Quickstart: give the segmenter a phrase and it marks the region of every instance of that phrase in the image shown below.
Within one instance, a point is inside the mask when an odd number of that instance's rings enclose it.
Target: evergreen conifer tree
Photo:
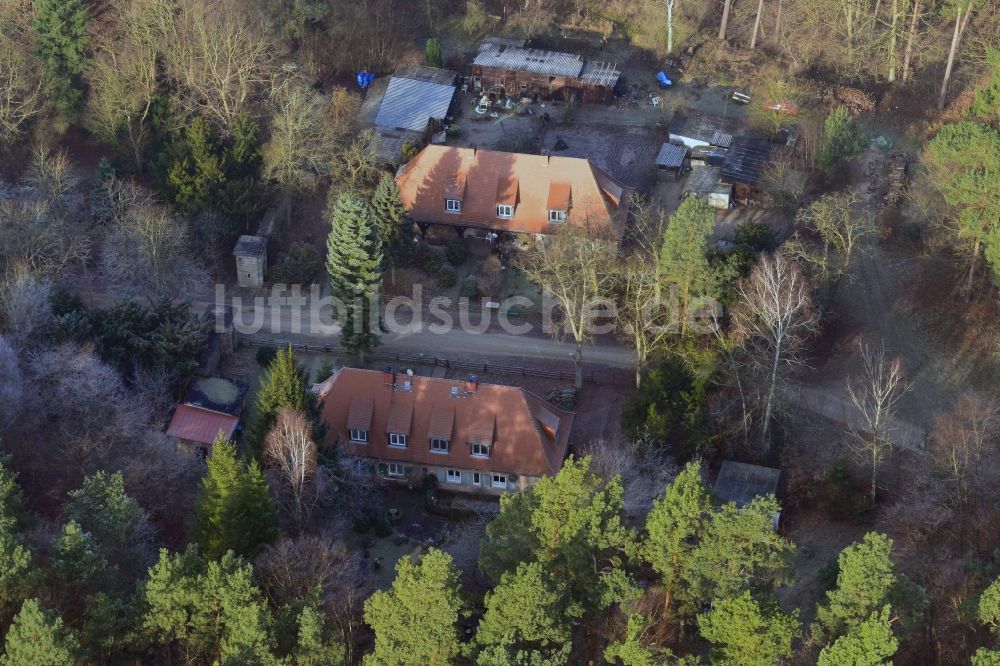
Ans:
[[[377,298],[382,260],[382,247],[370,207],[362,200],[349,195],[340,195],[330,210],[331,231],[328,240],[327,270],[330,276],[331,293],[343,305],[345,317],[342,321],[341,343],[345,349],[361,357],[378,344],[379,322]]]
[[[687,197],[671,217],[664,233],[659,259],[659,271],[665,284],[675,289],[679,310],[678,314],[681,333],[685,333],[691,311],[699,299],[710,295],[715,288],[716,282],[708,257],[712,236],[715,226],[715,213],[707,202],[697,197]]]
[[[186,130],[184,143],[179,157],[169,168],[168,181],[176,203],[191,212],[202,212],[219,203],[218,198],[227,183],[223,153],[213,129],[205,119],[199,117],[194,119]]]
[[[207,462],[207,471],[202,484],[193,536],[204,554],[211,559],[219,559],[229,549],[242,556],[252,557],[278,536],[277,511],[260,468],[254,461],[248,468],[237,459],[235,445],[221,434],[213,446]]]
[[[856,126],[845,107],[837,107],[825,118],[823,140],[817,158],[817,167],[828,174],[833,174],[849,159],[857,154],[864,147]]]
[[[63,627],[63,621],[54,613],[43,608],[37,599],[27,599],[6,634],[3,654],[0,658],[0,666],[70,666],[77,663],[79,647],[74,634]]]
[[[898,639],[893,635],[890,619],[890,606],[885,606],[881,611],[872,613],[869,618],[857,625],[831,645],[824,648],[819,655],[818,666],[890,666],[892,662],[891,658],[899,647]]]
[[[268,367],[257,394],[252,422],[246,436],[246,442],[250,449],[259,454],[263,446],[264,441],[274,424],[280,410],[286,408],[300,412],[315,421],[317,416],[315,406],[308,388],[308,378],[305,372],[297,363],[294,351],[289,346],[279,350]]]
[[[37,36],[34,53],[43,64],[46,97],[51,105],[64,116],[71,117],[78,112],[83,102],[83,86],[80,76],[87,66],[86,49],[89,39],[87,35],[87,25],[89,14],[85,0],[34,0],[32,4],[34,9],[34,28]]]
[[[783,613],[777,603],[770,599],[763,604],[751,597],[748,590],[737,597],[719,600],[713,603],[712,610],[699,616],[698,621],[702,637],[718,645],[711,663],[729,666],[770,666],[788,659],[792,654],[792,643],[798,635],[800,630],[796,612],[793,616]]]
[[[443,666],[453,663],[459,652],[457,620],[463,606],[459,591],[459,573],[449,555],[437,549],[430,549],[416,564],[407,556],[401,557],[396,568],[396,576],[390,591],[376,591],[364,604],[364,617],[375,633],[375,650],[364,658],[365,666],[392,664],[400,666]]]
[[[386,262],[392,272],[395,267],[395,258],[402,252],[409,239],[405,233],[405,210],[401,201],[397,182],[390,174],[384,174],[377,185],[371,201],[372,217],[377,228]]]

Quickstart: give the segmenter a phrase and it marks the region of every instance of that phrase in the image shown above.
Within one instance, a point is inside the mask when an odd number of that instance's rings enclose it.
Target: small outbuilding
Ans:
[[[239,429],[243,405],[248,386],[240,382],[217,376],[196,378],[190,385],[183,401],[175,410],[166,431],[167,435],[177,438],[183,447],[206,454],[209,448],[221,434],[227,438],[232,438]]]
[[[731,461],[724,461],[713,489],[713,495],[720,504],[734,503],[739,507],[743,507],[751,503],[754,499],[768,495],[776,495],[778,488],[781,473],[779,469]],[[776,529],[780,518],[780,513],[774,516],[774,525]]]
[[[733,185],[722,182],[719,167],[702,166],[694,168],[691,172],[685,187],[682,193],[682,197],[695,196],[707,201],[712,208],[727,209],[731,206]]]
[[[723,117],[689,109],[678,109],[671,119],[669,126],[669,142],[674,143],[681,143],[689,148],[694,148],[700,146],[715,146],[721,148],[728,148],[732,142],[735,135],[741,131],[742,123],[739,119],[731,117]]]
[[[263,236],[241,235],[237,242],[233,252],[236,262],[237,280],[239,287],[258,288],[263,286],[267,269],[267,239]]]
[[[663,143],[657,156],[655,162],[658,172],[666,171],[674,173],[676,179],[680,179],[686,163],[688,150],[683,144]]]

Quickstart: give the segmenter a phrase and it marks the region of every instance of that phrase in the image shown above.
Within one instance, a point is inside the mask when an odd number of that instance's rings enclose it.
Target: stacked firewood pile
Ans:
[[[907,184],[907,180],[909,156],[903,153],[895,153],[889,156],[887,178],[887,188],[883,201],[883,205],[889,207],[894,207],[899,205],[905,191]]]
[[[858,115],[862,113],[869,113],[873,111],[875,107],[875,101],[870,93],[854,87],[841,85],[828,90],[827,93],[836,103],[844,107],[853,115]]]

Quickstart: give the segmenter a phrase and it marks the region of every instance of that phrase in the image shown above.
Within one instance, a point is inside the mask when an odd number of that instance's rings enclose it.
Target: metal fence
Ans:
[[[576,373],[569,371],[549,370],[524,366],[486,362],[482,363],[450,359],[422,354],[376,351],[365,354],[366,359],[404,364],[421,365],[450,369],[472,371],[484,374],[492,373],[573,381]],[[242,345],[257,347],[285,348],[290,346],[294,351],[302,352],[325,353],[352,358],[353,355],[331,344],[313,344],[248,335],[237,335],[237,342]],[[584,380],[593,383],[626,387],[631,385],[631,379],[628,374],[614,369],[603,369],[585,368],[583,372]]]

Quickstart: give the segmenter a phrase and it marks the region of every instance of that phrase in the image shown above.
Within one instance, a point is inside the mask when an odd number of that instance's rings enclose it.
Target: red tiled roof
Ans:
[[[557,473],[565,457],[574,415],[558,408],[539,397],[518,387],[481,383],[469,392],[466,382],[425,377],[411,377],[410,390],[404,390],[399,379],[395,388],[387,384],[383,372],[345,368],[323,385],[323,418],[330,427],[327,437],[328,444],[343,442],[353,453],[382,460],[535,476]],[[349,417],[358,404],[373,405],[368,444],[351,444],[347,433]],[[401,404],[409,404],[412,410],[407,448],[389,447],[387,424],[399,418]],[[487,459],[471,457],[470,442],[491,441],[491,456]],[[450,445],[448,454],[432,452],[429,447],[432,436],[449,439]],[[453,396],[452,389],[458,389],[458,397]]]
[[[238,417],[187,404],[182,404],[176,410],[166,431],[168,435],[182,439],[205,444],[213,444],[221,431],[227,437],[232,437],[239,422]]]
[[[419,222],[483,228],[522,233],[551,233],[560,226],[549,223],[549,210],[568,210],[567,222],[582,225],[601,226],[610,222],[619,228],[623,223],[631,190],[586,159],[560,156],[544,156],[434,145],[428,145],[412,160],[402,168],[397,176],[401,199],[410,217]],[[508,219],[497,217],[497,204],[515,205],[514,216]],[[461,210],[453,213],[446,210],[446,199],[460,199]]]

